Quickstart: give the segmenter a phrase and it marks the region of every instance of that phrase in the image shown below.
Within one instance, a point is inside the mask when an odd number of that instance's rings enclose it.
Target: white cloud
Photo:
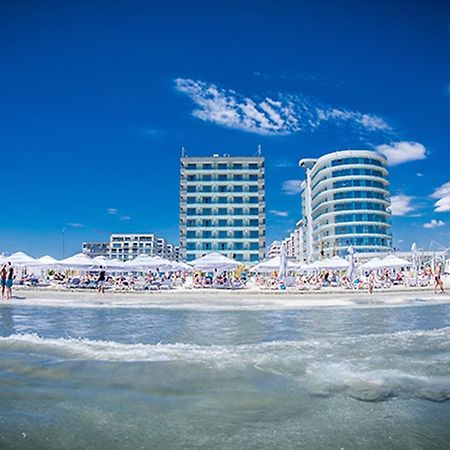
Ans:
[[[431,229],[441,227],[445,225],[445,223],[441,220],[437,220],[433,219],[429,222],[424,224],[423,226],[424,228]]]
[[[419,177],[423,177],[424,176],[423,173],[418,172],[417,174],[416,172],[416,176]]]
[[[435,212],[450,212],[450,181],[445,183],[435,190],[431,197],[438,200],[434,203],[435,208]]]
[[[406,195],[397,195],[391,197],[391,206],[390,208],[393,216],[406,216],[415,209],[411,204],[414,197]]]
[[[384,120],[377,116],[324,105],[319,105],[304,96],[278,94],[274,97],[259,97],[251,98],[242,95],[233,90],[221,88],[216,85],[197,80],[179,78],[175,80],[175,88],[190,97],[195,105],[192,115],[204,121],[208,121],[223,126],[263,135],[287,135],[304,131],[310,131],[316,128],[324,122],[331,122],[337,124],[345,124],[369,131],[391,131],[390,127]]]
[[[401,164],[410,161],[418,160],[422,160],[426,158],[426,148],[421,144],[417,142],[405,141],[401,141],[388,144],[378,145],[376,148],[377,151],[382,154],[387,158],[388,164],[393,166]]]
[[[116,217],[120,220],[122,221],[126,221],[131,220],[131,217],[127,215],[122,215],[117,208],[108,208],[107,210],[108,214],[109,214]]]
[[[300,180],[288,180],[283,183],[282,189],[286,194],[291,195],[295,195],[300,193],[301,191],[301,185],[302,181]]]
[[[270,213],[278,217],[288,217],[288,212],[286,211],[270,210]]]
[[[80,223],[76,223],[72,222],[70,223],[67,224],[67,225],[73,228],[80,228],[84,227],[84,225]]]

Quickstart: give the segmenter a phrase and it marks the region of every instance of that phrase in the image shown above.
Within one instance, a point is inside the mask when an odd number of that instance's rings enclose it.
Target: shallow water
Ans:
[[[4,306],[0,307],[0,448],[34,449],[91,448],[126,449],[148,448],[155,449],[201,448],[208,449],[286,449],[295,448],[318,449],[415,449],[450,448],[450,309],[448,305],[392,308],[348,308],[284,311],[218,311],[210,312],[173,310]]]

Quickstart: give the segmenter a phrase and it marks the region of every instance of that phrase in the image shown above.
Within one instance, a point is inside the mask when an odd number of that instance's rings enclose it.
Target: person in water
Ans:
[[[106,273],[103,267],[104,266],[100,266],[100,270],[99,275],[97,281],[97,288],[99,293],[104,294],[105,289],[104,288],[106,280]]]
[[[6,289],[6,285],[7,273],[6,264],[3,264],[0,270],[0,282],[2,293],[2,298],[5,298]]]
[[[12,290],[14,274],[14,270],[13,267],[10,262],[7,262],[6,267],[6,274],[5,291],[6,299],[11,299],[12,297]]]

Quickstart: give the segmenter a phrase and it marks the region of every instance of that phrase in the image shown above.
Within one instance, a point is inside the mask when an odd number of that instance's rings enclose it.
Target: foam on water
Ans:
[[[62,361],[72,360],[118,362],[174,362],[186,365],[202,365],[211,370],[254,370],[278,377],[289,378],[312,396],[328,397],[343,394],[360,401],[382,401],[397,397],[406,398],[420,398],[435,401],[450,401],[450,381],[448,363],[450,356],[450,327],[426,331],[420,330],[341,338],[337,341],[328,339],[295,341],[282,341],[235,345],[201,345],[181,343],[167,344],[121,343],[112,341],[66,338],[47,338],[32,334],[16,334],[6,337],[0,337],[0,351],[4,352],[43,355]],[[398,354],[414,356],[406,367],[393,369],[382,367],[383,357],[395,358]],[[419,372],[423,365],[427,369],[438,364],[448,368],[441,373],[427,370]],[[435,353],[429,355],[424,351],[432,345]],[[417,360],[416,354],[422,355]]]

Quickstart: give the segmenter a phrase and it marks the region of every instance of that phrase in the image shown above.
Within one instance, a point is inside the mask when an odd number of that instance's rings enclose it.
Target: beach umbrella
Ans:
[[[395,255],[392,254],[387,256],[382,260],[376,264],[374,268],[384,268],[397,269],[405,267],[409,267],[413,264],[412,263],[404,259],[400,258]]]
[[[360,266],[361,269],[367,270],[371,270],[376,269],[381,260],[379,257],[374,257],[365,263]]]
[[[279,271],[280,267],[280,261],[281,257],[279,255],[267,260],[262,262],[254,266],[250,270],[250,272],[259,273],[269,273]],[[291,261],[287,260],[287,270],[294,270],[298,269],[298,265]]]
[[[171,261],[165,259],[158,256],[151,256],[144,254],[138,256],[134,259],[123,264],[123,268],[132,271],[143,271],[141,272],[150,271],[156,271],[158,270],[164,272],[173,270]]]
[[[98,256],[93,258],[93,268],[100,268],[101,265],[104,269],[108,269],[114,271],[119,271],[123,270],[124,266],[123,262],[117,259],[111,259],[107,258],[104,256]]]
[[[79,253],[72,256],[59,261],[57,265],[60,267],[72,269],[88,269],[92,268],[95,264],[92,258],[82,253]]]
[[[335,270],[341,270],[348,269],[349,265],[349,261],[343,258],[338,256],[335,256],[330,259],[326,259],[318,262],[318,266],[320,269]]]
[[[235,270],[241,263],[238,262],[219,253],[212,252],[194,260],[190,262],[194,269],[199,270],[206,272]]]
[[[352,283],[354,279],[356,274],[355,254],[354,247],[350,246],[348,250],[349,255],[349,259],[347,272],[347,276]]]
[[[30,263],[30,267],[42,269],[50,269],[56,267],[58,263],[58,260],[57,260],[51,256],[47,255],[46,255],[36,259],[31,265]]]
[[[25,266],[33,264],[36,260],[36,259],[23,252],[19,251],[18,251],[9,256],[3,258],[3,262],[11,262],[12,265],[23,266]]]
[[[180,271],[189,272],[193,271],[193,267],[188,264],[183,262],[173,261],[171,263],[174,271]]]

